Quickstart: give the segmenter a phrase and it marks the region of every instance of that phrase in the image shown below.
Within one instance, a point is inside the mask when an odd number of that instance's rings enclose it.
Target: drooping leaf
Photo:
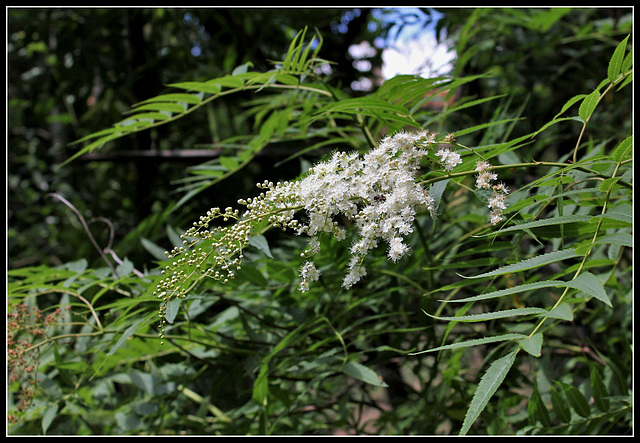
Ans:
[[[517,231],[549,226],[573,223],[581,223],[588,222],[592,217],[585,215],[579,215],[567,215],[536,220],[519,224],[502,229],[496,231],[483,236],[495,236],[506,233]]]
[[[342,372],[351,377],[364,382],[375,386],[384,387],[388,387],[388,386],[375,371],[359,363],[355,362],[348,362],[343,366]]]
[[[133,335],[140,324],[144,319],[137,319],[131,326],[126,329],[120,338],[107,354],[109,356],[113,355],[118,348],[128,339]]]
[[[517,340],[526,338],[526,335],[515,333],[503,334],[505,335],[468,340],[456,343],[445,345],[430,349],[409,354],[410,355],[416,355],[424,353],[463,348],[505,341]]]
[[[57,417],[58,413],[59,407],[58,403],[53,403],[55,404],[50,405],[46,408],[44,413],[42,417],[41,424],[43,434],[46,434],[48,429],[55,418]]]
[[[585,418],[589,417],[590,413],[590,407],[588,402],[584,395],[574,386],[566,383],[556,381],[555,383],[561,388],[571,406],[580,416]]]
[[[461,322],[473,322],[494,320],[497,319],[531,315],[545,315],[551,311],[541,308],[529,307],[531,308],[517,308],[484,313],[459,316],[434,316],[425,312],[427,315],[437,320]]]
[[[252,394],[252,398],[257,404],[262,406],[266,406],[267,402],[268,394],[269,390],[268,381],[268,375],[269,369],[268,364],[264,363],[260,366],[260,371],[258,376],[254,382]]]
[[[206,82],[180,82],[171,84],[168,86],[175,88],[190,91],[200,92],[210,94],[217,94],[222,90],[218,84]]]
[[[560,320],[569,321],[573,321],[573,311],[571,307],[568,303],[562,303],[550,310],[546,313],[546,317]]]
[[[593,364],[590,369],[590,373],[591,389],[594,402],[597,408],[602,412],[608,412],[609,410],[610,404],[607,391],[603,381],[603,375]]]
[[[552,406],[553,411],[556,417],[560,422],[565,423],[570,422],[571,418],[571,414],[569,406],[566,399],[550,384],[549,388]]]
[[[255,247],[265,254],[268,258],[273,258],[266,238],[262,235],[252,236],[249,240],[249,244]]]
[[[141,238],[140,240],[144,248],[156,259],[161,261],[167,259],[167,256],[165,254],[166,249],[145,238]]]
[[[530,337],[527,337],[518,341],[521,348],[531,355],[535,357],[540,357],[541,353],[541,349],[543,341],[543,333],[539,332]]]
[[[594,246],[601,244],[613,244],[633,248],[633,237],[631,233],[618,232],[620,233],[609,234],[598,238],[594,241],[589,240],[577,246],[575,249],[576,254],[580,255],[584,255],[588,253]]]
[[[536,383],[528,403],[528,412],[529,418],[531,425],[535,425],[539,422],[545,427],[550,427],[552,423],[549,414],[543,401],[538,388],[538,384]]]
[[[186,110],[186,106],[184,104],[172,102],[161,102],[149,101],[148,103],[134,108],[132,112],[147,111],[157,111],[171,113],[176,113],[176,114],[184,112]]]
[[[172,324],[176,317],[180,307],[182,300],[181,298],[176,298],[171,300],[167,303],[165,315],[165,319],[166,319],[168,323]]]
[[[518,351],[514,350],[504,356],[494,361],[489,367],[481,379],[465,416],[462,427],[460,431],[460,435],[465,435],[479,416],[504,380],[507,374],[515,362]]]

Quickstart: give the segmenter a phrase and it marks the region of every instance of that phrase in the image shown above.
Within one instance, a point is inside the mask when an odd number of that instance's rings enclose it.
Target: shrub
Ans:
[[[18,317],[27,309],[47,309],[53,316],[45,335],[15,351],[23,357],[38,352],[37,395],[29,394],[30,408],[21,407],[11,433],[137,434],[296,434],[349,432],[390,434],[485,433],[628,433],[631,427],[630,364],[632,209],[632,136],[610,131],[603,140],[588,136],[611,95],[628,93],[632,75],[628,36],[614,49],[605,78],[594,89],[571,98],[553,119],[531,133],[509,140],[508,129],[519,117],[502,118],[440,133],[426,128],[447,123],[445,117],[469,108],[496,104],[499,96],[459,100],[443,113],[424,106],[425,98],[450,94],[486,75],[430,79],[398,75],[367,96],[350,98],[321,78],[320,37],[311,45],[302,31],[292,42],[287,55],[268,72],[254,72],[245,64],[229,75],[205,81],[172,84],[173,91],[139,103],[120,123],[79,140],[85,144],[69,161],[110,142],[181,119],[229,95],[252,92],[258,98],[248,104],[256,123],[256,133],[222,142],[220,158],[193,169],[174,210],[199,193],[239,173],[274,142],[295,146],[288,161],[300,161],[301,174],[284,181],[260,181],[256,196],[236,196],[246,209],[213,207],[183,232],[169,225],[166,232],[175,246],[169,251],[145,239],[140,244],[157,259],[157,268],[141,271],[127,258],[93,270],[84,259],[58,267],[21,268],[9,272],[10,317]],[[533,160],[526,149],[558,125],[580,127],[573,149],[555,160]],[[489,130],[505,139],[477,146],[464,142]],[[311,168],[303,156],[312,152],[322,155]],[[21,388],[17,378],[9,387],[14,394]]]

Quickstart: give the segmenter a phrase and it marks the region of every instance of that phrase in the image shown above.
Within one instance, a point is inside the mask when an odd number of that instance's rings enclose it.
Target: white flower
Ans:
[[[362,277],[366,276],[366,269],[359,265],[354,265],[350,270],[348,274],[344,278],[342,286],[347,289],[357,283]]]
[[[482,171],[476,178],[476,187],[482,189],[490,189],[492,185],[491,186],[491,181],[497,179],[497,174],[492,172]]]
[[[301,279],[299,288],[303,293],[309,289],[309,283],[318,280],[320,276],[320,272],[316,268],[314,262],[305,262],[301,269],[300,274]]]
[[[493,210],[502,210],[506,209],[506,205],[504,201],[505,196],[502,194],[494,193],[494,195],[489,199],[489,203],[488,207]]]
[[[389,243],[388,258],[395,262],[396,262],[409,250],[408,246],[404,243],[400,237],[394,237]]]
[[[477,162],[475,171],[480,172],[476,177],[476,187],[480,189],[493,189],[493,194],[489,201],[488,207],[491,209],[490,220],[492,224],[496,224],[503,220],[502,213],[507,207],[505,201],[505,199],[509,192],[506,186],[502,183],[496,184],[492,184],[492,181],[496,180],[498,176],[493,172],[488,172],[493,166],[488,162],[484,160]]]
[[[458,164],[462,163],[461,156],[456,152],[454,152],[445,147],[440,147],[436,153],[444,167],[447,171],[451,171]]]
[[[503,221],[502,213],[500,212],[491,212],[490,222],[494,225],[498,224],[502,219]]]
[[[492,165],[488,162],[484,160],[476,162],[476,167],[475,171],[479,172],[483,172],[488,170],[492,168]]]

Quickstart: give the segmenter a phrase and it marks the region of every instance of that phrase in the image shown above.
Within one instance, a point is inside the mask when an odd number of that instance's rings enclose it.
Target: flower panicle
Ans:
[[[321,238],[331,236],[340,241],[347,239],[347,226],[338,222],[345,219],[355,234],[349,249],[351,255],[347,272],[343,279],[343,286],[348,289],[367,275],[363,262],[367,254],[381,244],[386,244],[387,258],[395,263],[411,252],[403,238],[412,232],[417,210],[428,210],[433,217],[437,216],[436,200],[417,180],[422,161],[430,153],[435,154],[443,168],[449,173],[462,162],[460,154],[449,147],[456,143],[452,133],[439,140],[436,132],[425,130],[413,133],[403,131],[384,138],[376,147],[364,154],[336,151],[325,160],[315,164],[301,179],[275,183],[267,181],[256,184],[261,193],[254,198],[240,199],[238,203],[246,208],[242,213],[236,209],[213,208],[198,220],[183,236],[183,245],[167,253],[170,260],[163,272],[167,276],[160,281],[154,294],[165,301],[163,306],[176,297],[184,297],[195,283],[205,276],[225,283],[240,269],[244,248],[249,244],[250,238],[266,226],[276,227],[309,237],[306,249],[300,255],[306,260],[299,271],[300,279],[299,289],[304,292],[321,276],[313,260],[321,251]],[[504,185],[493,183],[497,178],[488,162],[478,162],[476,187],[494,190],[494,197],[490,199],[491,219],[499,221],[506,206],[504,201],[507,191]],[[295,218],[299,212],[303,218]]]
[[[491,224],[495,225],[499,223],[504,219],[503,212],[507,207],[505,200],[509,193],[508,189],[504,183],[494,183],[498,177],[496,173],[491,171],[492,165],[486,160],[477,161],[475,171],[479,173],[476,177],[476,188],[481,189],[492,190],[492,195],[488,201],[488,207],[491,211],[490,216],[490,220]]]

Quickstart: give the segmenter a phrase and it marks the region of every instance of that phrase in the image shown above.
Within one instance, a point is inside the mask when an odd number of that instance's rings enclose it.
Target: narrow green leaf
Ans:
[[[118,348],[130,337],[134,334],[139,325],[144,319],[139,319],[128,328],[125,331],[122,336],[118,341],[111,349],[107,354],[109,356],[113,355]]]
[[[147,121],[150,123],[154,123],[160,121],[164,121],[170,118],[172,116],[168,113],[156,112],[144,112],[146,113],[135,114],[130,117],[140,121]]]
[[[261,366],[259,374],[254,383],[252,394],[252,398],[258,405],[263,406],[267,406],[268,393],[269,389],[268,382],[268,373],[269,371],[268,364],[264,363]]]
[[[495,126],[508,123],[519,121],[525,118],[512,118],[510,119],[506,119],[482,124],[463,129],[464,130],[455,131],[455,136],[458,137],[489,128]]]
[[[41,425],[43,434],[46,434],[48,429],[53,421],[57,416],[59,407],[58,403],[54,403],[53,405],[49,405],[46,409],[42,417]]]
[[[167,259],[167,256],[165,254],[165,249],[145,238],[141,238],[140,240],[144,248],[156,259],[162,261]]]
[[[584,272],[571,281],[569,286],[579,290],[593,297],[606,304],[607,306],[612,307],[612,305],[601,281],[593,274],[589,272]]]
[[[145,111],[159,111],[171,113],[181,113],[186,110],[186,106],[182,104],[177,103],[159,102],[152,102],[147,104],[141,105],[135,108],[132,112]]]
[[[120,132],[117,133],[117,137],[121,137],[124,135],[138,131],[150,126],[152,124],[147,120],[138,120],[135,116],[131,116],[118,122],[113,127]],[[172,113],[168,111],[164,111],[169,119],[171,117]]]
[[[536,383],[528,404],[528,412],[530,423],[532,426],[537,424],[539,421],[543,427],[551,427],[551,420],[548,412],[540,394],[537,383]]]
[[[428,350],[421,351],[409,354],[410,355],[416,355],[424,353],[463,348],[505,341],[516,340],[527,338],[525,334],[510,333],[499,336],[487,337],[478,339],[474,339],[433,348]]]
[[[342,100],[325,106],[316,113],[319,114],[330,112],[339,112],[358,113],[364,110],[372,110],[383,111],[408,116],[409,114],[408,110],[404,107],[399,105],[393,105],[383,100],[370,97],[364,97],[360,98],[354,98]]]
[[[579,109],[579,115],[581,119],[586,123],[594,111],[600,98],[600,94],[598,90],[595,90],[587,96],[582,102]]]
[[[609,207],[605,213],[592,217],[591,222],[598,222],[600,218],[606,218],[614,220],[621,221],[630,225],[633,223],[633,219],[632,210],[633,208],[631,204],[624,202],[612,207]]]
[[[600,192],[605,193],[609,192],[614,186],[621,178],[622,177],[612,177],[602,181],[599,186],[598,189]]]
[[[565,117],[561,118],[556,118],[545,124],[539,129],[533,133],[527,136],[532,138],[536,136],[540,133],[552,126],[558,123],[568,121],[579,121],[581,120],[577,117]]]
[[[110,128],[98,131],[83,137],[70,143],[70,145],[74,145],[82,143],[86,141],[100,137],[102,137],[113,133],[115,129],[113,127],[111,128]]]
[[[517,262],[517,263],[504,266],[496,270],[488,272],[475,276],[460,276],[464,278],[484,278],[507,274],[526,270],[554,263],[559,261],[577,257],[578,256],[574,249],[565,249],[567,250],[554,251]]]
[[[282,64],[283,69],[290,69],[293,62],[299,54],[300,45],[298,45],[298,41],[303,41],[306,33],[306,28],[303,30],[298,32],[291,42]]]
[[[569,281],[553,280],[549,280],[524,284],[475,296],[472,296],[460,299],[441,300],[441,302],[450,303],[465,303],[493,299],[509,295],[542,289],[552,287],[570,287],[582,291],[607,303],[608,298],[602,285],[598,279],[592,274],[588,272],[584,272],[574,279]]]
[[[590,373],[591,387],[594,402],[597,408],[602,412],[608,412],[610,404],[609,403],[608,394],[606,388],[604,384],[602,375],[598,369],[593,364],[590,369]]]
[[[539,332],[530,337],[526,337],[524,339],[517,341],[521,348],[531,355],[535,357],[540,357],[541,353],[541,349],[543,341],[543,333]]]
[[[176,298],[171,300],[167,303],[165,315],[165,319],[166,319],[168,323],[172,324],[176,317],[180,307],[182,300],[181,298]]]
[[[381,378],[376,372],[365,366],[359,363],[355,362],[348,362],[343,366],[342,372],[347,375],[356,379],[375,386],[382,387],[386,387],[388,386]]]
[[[485,321],[519,316],[534,315],[545,315],[549,313],[545,308],[518,308],[498,311],[485,313],[459,316],[434,316],[429,314],[424,311],[426,315],[437,320],[461,322],[470,322]]]
[[[619,163],[632,157],[633,151],[632,136],[629,136],[624,140],[612,151],[611,155],[614,161]]]
[[[549,386],[550,392],[551,400],[553,411],[556,417],[560,422],[565,423],[569,423],[571,419],[571,414],[570,409],[565,398],[557,391],[551,385]]]
[[[590,413],[590,408],[587,400],[581,392],[576,388],[572,385],[560,382],[556,382],[557,385],[561,387],[571,406],[580,416],[585,418],[589,417]]]
[[[219,159],[221,165],[227,169],[228,170],[234,170],[239,164],[238,160],[234,157],[225,156],[221,156]]]
[[[468,108],[479,105],[485,102],[501,98],[505,96],[506,95],[493,96],[485,98],[474,100],[453,106],[449,108],[442,112],[438,113],[427,122],[424,126],[427,126],[433,124],[433,122],[444,119],[448,115],[462,110]]]
[[[586,94],[581,94],[573,97],[566,102],[559,113],[555,116],[553,120],[555,120],[567,110],[572,106],[579,101],[584,99],[586,96]]]
[[[257,235],[249,238],[249,244],[255,247],[262,252],[269,258],[273,258],[272,253],[271,255],[270,249],[266,237],[261,235]]]
[[[613,234],[605,235],[598,238],[595,242],[587,241],[575,248],[576,254],[580,255],[584,255],[588,253],[594,246],[601,244],[614,244],[618,245],[633,248],[633,238],[632,234],[628,233],[617,233]]]
[[[492,236],[496,236],[501,234],[515,231],[524,230],[547,226],[551,226],[572,223],[588,222],[591,218],[591,216],[583,215],[566,215],[564,216],[554,217],[545,219],[541,219],[512,226],[489,233],[478,237]]]
[[[61,167],[67,164],[86,153],[93,151],[95,149],[104,145],[108,142],[116,139],[126,134],[128,132],[120,128],[114,127],[107,131],[101,131],[107,134],[101,137],[84,147],[62,163],[57,167]]]
[[[629,35],[623,41],[619,43],[614,52],[609,62],[607,73],[607,77],[609,81],[613,83],[621,72],[621,68],[623,64],[625,54]]]
[[[460,431],[460,435],[466,435],[469,430],[486,406],[490,399],[497,390],[504,380],[507,374],[513,365],[518,351],[517,349],[494,361],[483,376],[478,386],[465,416],[462,427]]]
[[[169,84],[170,87],[191,91],[200,92],[211,94],[216,94],[220,92],[221,88],[218,84],[206,82],[180,82],[178,83]]]
[[[181,93],[171,93],[157,96],[146,100],[132,107],[136,108],[141,105],[158,102],[170,102],[185,103],[193,105],[198,104],[203,100],[197,95],[193,94]]]

